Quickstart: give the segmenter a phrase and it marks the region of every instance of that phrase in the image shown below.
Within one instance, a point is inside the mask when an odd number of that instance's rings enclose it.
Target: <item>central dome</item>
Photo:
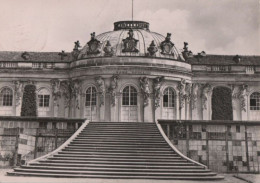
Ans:
[[[94,57],[119,56],[127,56],[148,57],[164,58],[184,61],[182,56],[174,45],[170,39],[171,34],[168,33],[166,37],[160,34],[153,32],[149,31],[149,23],[141,21],[120,21],[114,23],[114,30],[100,34],[95,37],[95,33],[91,33],[91,40],[81,49],[77,59],[91,58]],[[111,51],[111,54],[107,54],[109,50]]]

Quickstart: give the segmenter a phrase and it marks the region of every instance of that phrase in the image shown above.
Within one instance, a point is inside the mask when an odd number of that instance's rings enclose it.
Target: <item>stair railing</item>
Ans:
[[[45,155],[38,158],[32,160],[26,163],[26,165],[28,165],[32,163],[35,163],[41,160],[47,159],[47,157],[50,157],[54,155],[55,154],[56,154],[64,148],[69,145],[71,141],[75,139],[82,130],[87,126],[90,121],[89,120],[85,120],[85,121],[80,127],[71,137],[55,150]]]
[[[174,151],[183,158],[197,165],[204,167],[206,170],[207,168],[208,167],[200,163],[189,158],[183,154],[174,146],[166,135],[160,124],[156,121],[156,125],[161,134],[165,140]]]

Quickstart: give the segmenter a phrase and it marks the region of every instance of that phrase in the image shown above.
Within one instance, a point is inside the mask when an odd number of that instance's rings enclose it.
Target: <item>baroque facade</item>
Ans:
[[[114,30],[97,35],[93,31],[88,42],[82,47],[77,40],[72,52],[0,52],[0,116],[20,116],[24,89],[25,85],[32,84],[36,86],[38,117],[86,118],[93,121],[155,122],[159,119],[196,120],[240,120],[247,121],[260,120],[260,56],[251,56],[207,55],[204,51],[194,55],[188,48],[188,43],[184,42],[184,49],[178,49],[174,43],[174,39],[169,32],[165,37],[149,30],[149,23],[138,21],[123,21],[114,23]]]

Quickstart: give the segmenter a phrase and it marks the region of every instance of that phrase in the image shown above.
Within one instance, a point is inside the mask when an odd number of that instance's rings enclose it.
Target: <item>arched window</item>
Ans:
[[[9,88],[5,88],[1,90],[0,95],[0,106],[12,106],[13,97],[13,93],[11,89]]]
[[[86,97],[85,106],[87,107],[92,106],[96,106],[97,101],[96,94],[97,92],[95,87],[89,87],[86,91]]]
[[[50,106],[50,94],[48,90],[44,88],[42,89],[38,92],[38,106],[41,108],[46,108]]]
[[[175,94],[173,89],[169,87],[165,89],[163,95],[163,107],[175,107],[175,101],[174,94]]]
[[[250,97],[250,110],[260,110],[260,93],[259,92],[255,92],[251,94]]]
[[[123,96],[122,105],[125,106],[136,106],[137,104],[137,90],[132,86],[126,86],[123,90]]]

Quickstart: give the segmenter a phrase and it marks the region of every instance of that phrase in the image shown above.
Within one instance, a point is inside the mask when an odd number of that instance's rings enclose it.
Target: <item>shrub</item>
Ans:
[[[37,116],[37,110],[36,93],[36,86],[34,85],[26,85],[24,88],[24,92],[22,102],[21,112],[21,116]]]

